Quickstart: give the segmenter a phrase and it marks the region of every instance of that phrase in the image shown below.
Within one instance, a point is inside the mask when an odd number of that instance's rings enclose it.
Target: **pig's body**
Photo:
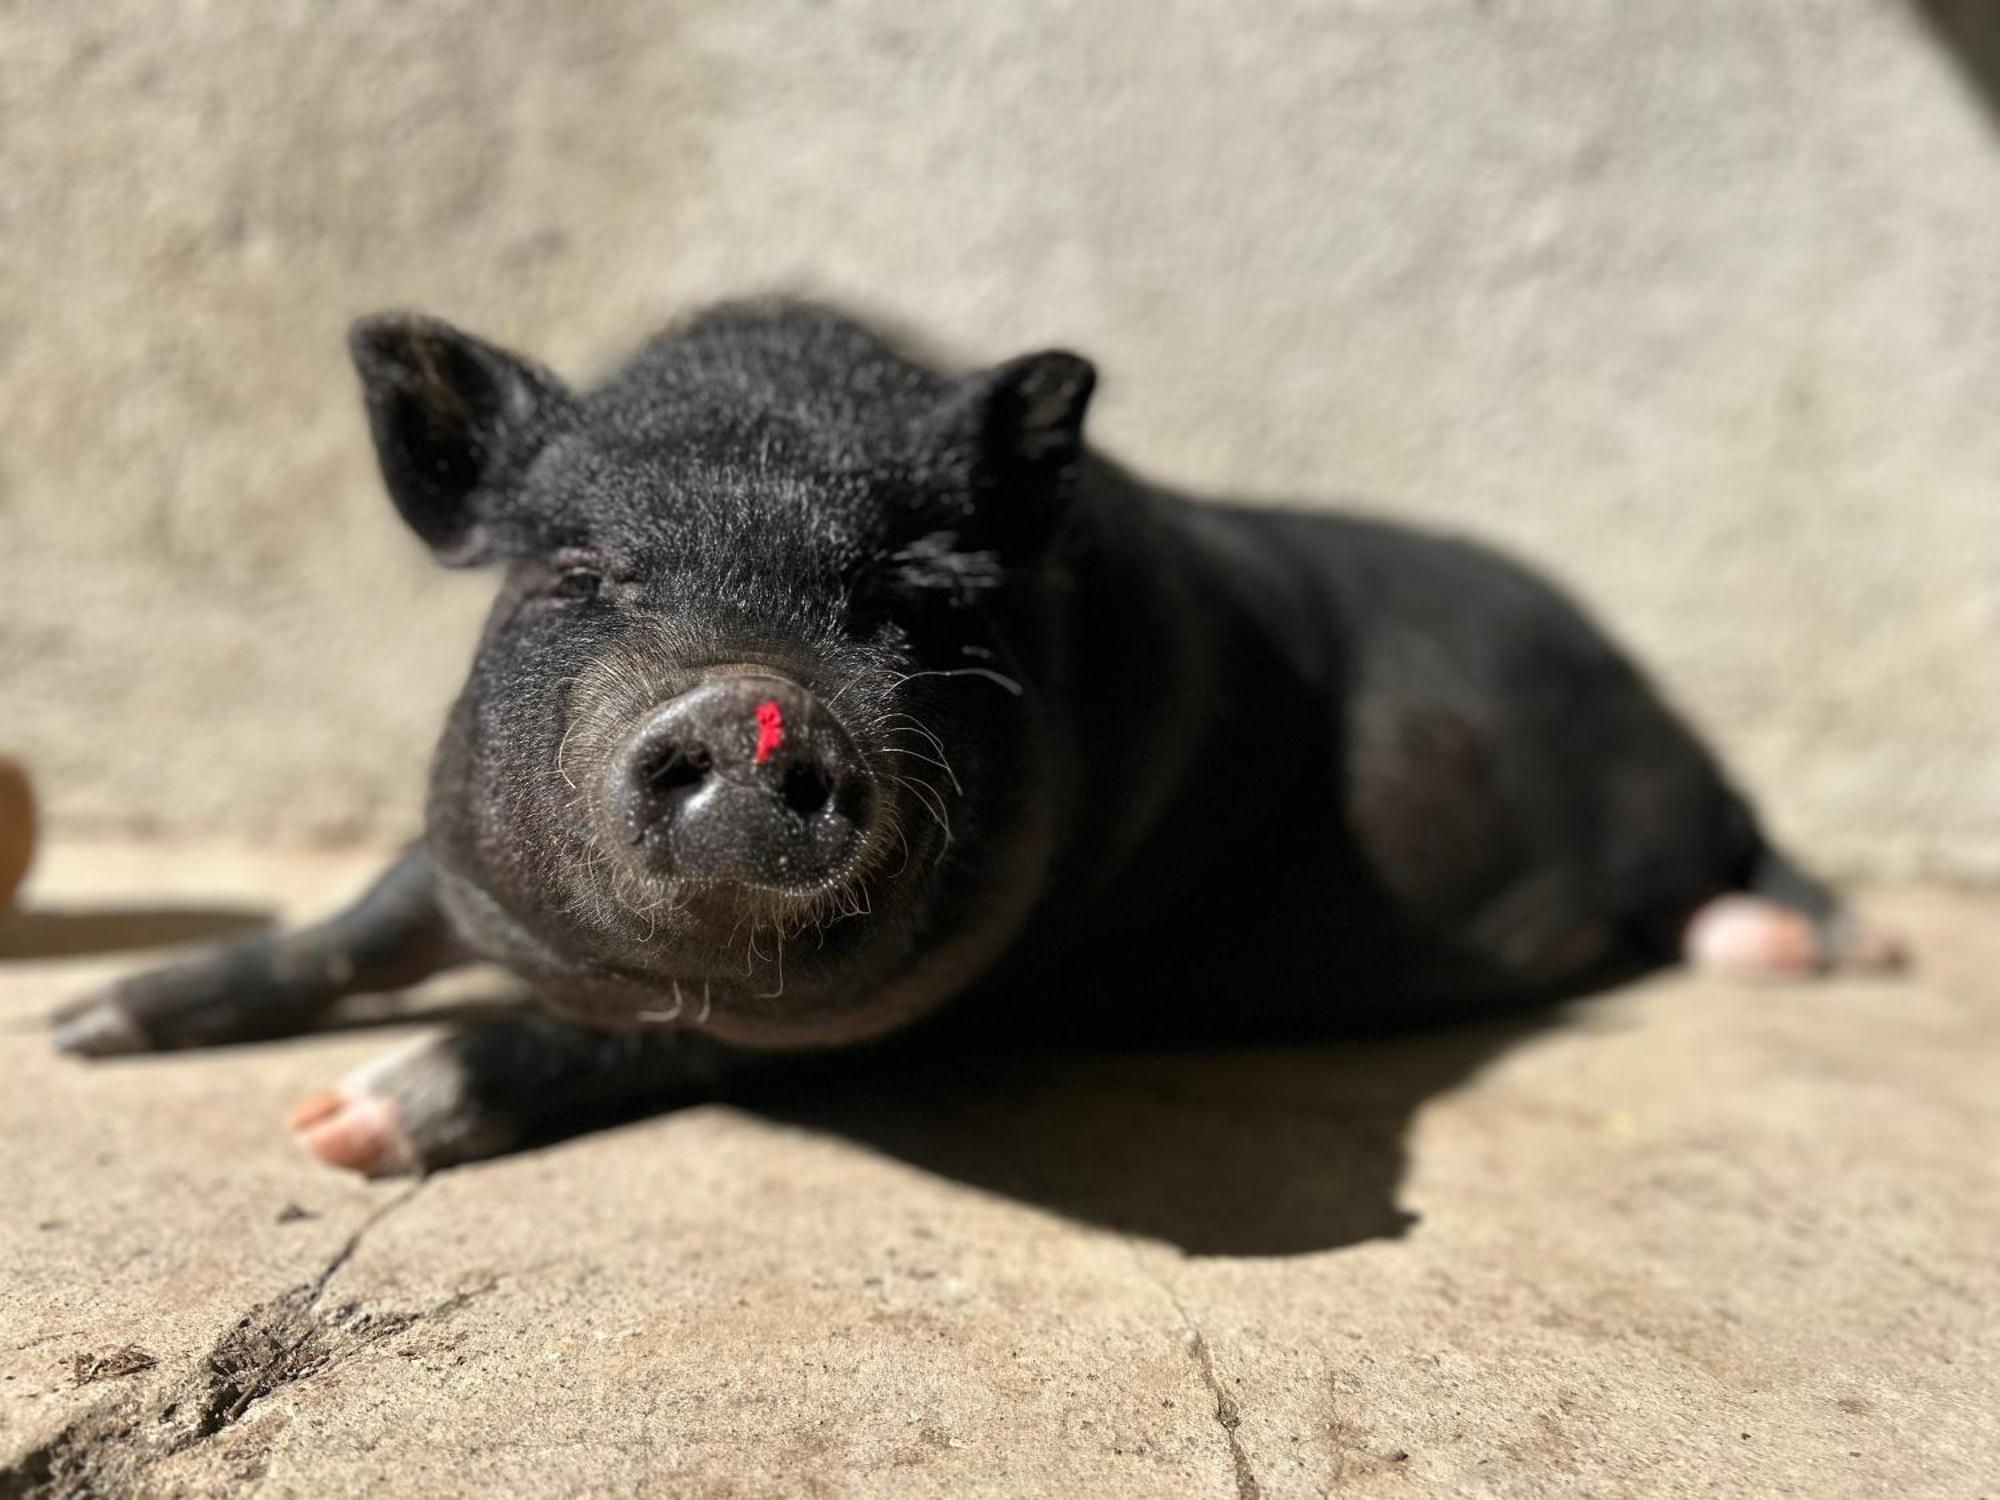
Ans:
[[[1047,892],[1008,958],[964,1005],[966,1023],[1119,1037],[1281,1037],[1421,1020],[1568,994],[1677,959],[1686,922],[1711,897],[1752,886],[1768,856],[1745,804],[1631,665],[1556,591],[1508,561],[1474,545],[1350,517],[1205,505],[1148,489],[1110,466],[1091,465],[1082,478],[1068,612],[1066,692],[1048,710],[1074,726],[1064,774],[1052,783],[1057,840]]]
[[[509,963],[559,1021],[504,1021],[363,1073],[300,1114],[308,1143],[325,1158],[375,1172],[459,1161],[634,1107],[711,1094],[739,1071],[896,1034],[950,1044],[1295,1037],[1474,1013],[1568,994],[1695,953],[1780,973],[1893,957],[1770,848],[1712,760],[1607,640],[1548,585],[1478,547],[1355,519],[1199,504],[1150,488],[1080,444],[1090,367],[1068,354],[1034,355],[958,381],[939,376],[838,315],[793,306],[718,311],[661,340],[599,391],[577,396],[540,368],[424,319],[361,324],[354,343],[391,498],[446,563],[505,562],[508,576],[434,768],[428,837],[355,908],[323,926],[125,981],[69,1021],[62,1044],[97,1054],[298,1031],[342,993],[396,987],[473,956]]]

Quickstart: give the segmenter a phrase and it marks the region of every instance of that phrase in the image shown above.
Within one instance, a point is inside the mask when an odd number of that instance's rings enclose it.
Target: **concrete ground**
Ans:
[[[1886,888],[1870,904],[1911,936],[1924,964],[1915,980],[1767,989],[1670,975],[1528,1027],[1288,1053],[1021,1065],[840,1085],[770,1115],[703,1107],[410,1185],[363,1185],[300,1158],[279,1123],[289,1101],[411,1031],[409,1022],[254,1048],[87,1067],[49,1055],[40,1018],[57,999],[135,959],[103,948],[221,929],[252,911],[320,908],[366,874],[366,857],[70,847],[53,851],[0,952],[0,1494],[864,1496],[2000,1495],[2000,894]]]

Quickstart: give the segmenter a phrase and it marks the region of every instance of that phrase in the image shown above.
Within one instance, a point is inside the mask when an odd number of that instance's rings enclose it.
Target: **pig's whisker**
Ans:
[[[948,844],[952,836],[948,813],[942,796],[928,783],[919,778],[884,773],[889,780],[907,788],[938,824]]]
[[[950,763],[942,741],[937,735],[913,715],[903,712],[894,712],[884,716],[879,722],[882,735],[914,733],[923,737],[936,753],[940,767],[946,771],[958,793],[963,796],[963,790]]]
[[[884,753],[903,755],[918,759],[943,771],[950,780],[955,793],[962,796],[963,790],[949,764],[934,757],[912,749],[884,746]]]
[[[784,961],[784,949],[785,935],[781,926],[774,924],[776,987],[760,998],[774,999],[782,996],[785,986]]]
[[[670,981],[674,1002],[672,1011],[649,1011],[640,1013],[640,1020],[657,1023],[670,1023],[679,1019],[684,1009],[684,999],[678,981]]]
[[[555,754],[555,771],[572,791],[577,790],[576,785],[567,772],[565,765],[565,757],[568,744],[577,727],[577,720],[573,717],[567,717],[563,733],[559,741]],[[576,679],[566,679],[565,682],[572,682]]]
[[[926,669],[907,674],[892,685],[899,686],[912,680],[931,677],[950,678],[971,676],[989,680],[1016,697],[1024,696],[1025,688],[1019,681],[995,670],[983,667],[967,667],[951,669]]]

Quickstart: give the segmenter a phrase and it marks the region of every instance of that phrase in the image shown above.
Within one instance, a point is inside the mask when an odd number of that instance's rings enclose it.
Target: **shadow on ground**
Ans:
[[[273,914],[263,909],[228,906],[174,907],[150,907],[21,910],[0,915],[0,961],[66,958],[160,948],[199,942],[216,942],[243,935],[268,924]]]
[[[1416,1220],[1398,1204],[1412,1118],[1425,1101],[1460,1084],[1507,1048],[1560,1019],[1549,1011],[1523,1020],[1338,1044],[1218,1052],[921,1063],[921,1075],[898,1076],[878,1061],[860,1074],[815,1081],[781,1101],[744,1100],[766,1116],[839,1134],[931,1172],[1078,1220],[1165,1242],[1194,1255],[1285,1256],[1403,1236]]]
[[[1427,1101],[1459,1086],[1507,1049],[1573,1016],[1572,1006],[1550,1006],[1499,1020],[1345,1040],[1250,1048],[969,1055],[922,1047],[824,1054],[787,1067],[763,1085],[729,1090],[732,1104],[772,1120],[840,1136],[927,1172],[1078,1221],[1174,1245],[1191,1256],[1287,1257],[1404,1236],[1417,1220],[1399,1203],[1413,1118]],[[412,1005],[408,996],[370,996],[343,1003],[318,1030],[347,1031],[416,1021],[474,1024],[520,1015],[526,996],[506,988]],[[560,1136],[631,1120],[622,1108],[594,1119],[566,1116]]]

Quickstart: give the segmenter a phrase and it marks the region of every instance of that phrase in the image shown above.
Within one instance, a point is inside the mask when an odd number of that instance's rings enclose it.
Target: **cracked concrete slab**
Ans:
[[[2000,894],[1892,888],[1872,903],[1909,930],[1926,965],[1915,981],[1767,990],[1671,975],[1527,1025],[1295,1052],[977,1065],[921,1078],[855,1077],[765,1109],[693,1109],[403,1187],[354,1183],[295,1156],[279,1124],[290,1099],[412,1032],[409,1022],[266,1046],[86,1068],[47,1054],[38,1019],[58,998],[131,957],[77,956],[93,936],[203,929],[204,912],[322,907],[366,877],[370,857],[65,846],[37,877],[34,911],[0,938],[0,1494],[929,1495],[1982,1495],[2000,1484],[2000,1190]]]

